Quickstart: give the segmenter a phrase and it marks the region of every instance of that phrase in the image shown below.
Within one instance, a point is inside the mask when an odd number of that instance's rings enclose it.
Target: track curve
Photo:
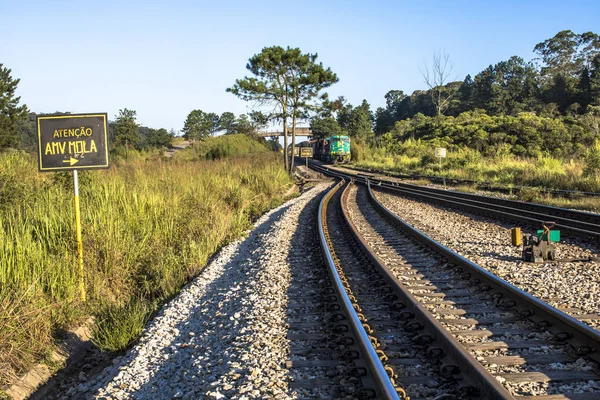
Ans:
[[[333,247],[339,266],[347,276],[348,285],[362,312],[360,293],[374,292],[365,282],[377,281],[386,300],[376,306],[387,307],[388,321],[380,321],[382,314],[361,312],[368,331],[373,325],[371,343],[376,343],[386,358],[386,351],[398,348],[389,344],[391,337],[408,337],[410,342],[425,351],[434,362],[426,368],[435,375],[442,393],[467,398],[501,399],[535,395],[540,399],[587,399],[600,398],[600,377],[595,371],[600,360],[600,333],[491,274],[405,224],[376,200],[366,179],[366,185],[354,186],[333,198],[340,205],[325,218],[329,223],[329,246]],[[400,386],[410,389],[415,380],[401,375],[402,368],[392,368],[394,377]],[[358,272],[356,264],[365,264],[365,259],[370,264],[371,272]],[[414,364],[414,354],[406,364]],[[373,307],[368,300],[366,310]],[[418,392],[417,397],[427,397]],[[337,223],[339,228],[331,229]]]

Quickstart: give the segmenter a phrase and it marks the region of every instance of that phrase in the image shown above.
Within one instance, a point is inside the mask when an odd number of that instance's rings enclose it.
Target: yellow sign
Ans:
[[[108,168],[108,160],[107,119],[107,114],[69,114],[58,116],[41,116],[37,118],[38,130],[39,158],[39,171],[49,171],[81,169]]]
[[[313,151],[312,147],[301,147],[300,150],[300,157],[307,158],[309,158],[313,156]]]
[[[77,248],[78,280],[81,301],[86,302],[82,233],[79,196],[78,169],[108,168],[107,113],[101,113],[97,114],[72,114],[57,116],[41,116],[37,118],[39,163],[39,170],[43,172],[48,171],[73,170],[74,194],[75,225]]]
[[[69,163],[70,165],[74,165],[76,163],[80,161],[77,159],[71,158],[67,160],[63,160],[63,163]]]

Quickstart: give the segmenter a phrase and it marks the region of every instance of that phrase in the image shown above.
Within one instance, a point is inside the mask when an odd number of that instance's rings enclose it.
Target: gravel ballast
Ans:
[[[286,310],[291,264],[288,254],[294,244],[292,238],[305,224],[299,218],[300,213],[309,202],[316,203],[318,198],[331,184],[322,182],[300,196],[267,213],[258,220],[246,239],[232,243],[222,249],[197,278],[193,281],[149,323],[138,343],[123,356],[118,358],[98,376],[69,389],[63,398],[134,399],[261,398],[294,398],[299,396],[288,384],[290,372],[284,365],[289,356],[288,332]]]
[[[464,279],[460,273],[426,249],[415,246],[415,242],[399,231],[390,233],[387,221],[368,203],[366,189],[362,186],[349,188],[349,213],[358,230],[365,239],[368,245],[380,255],[382,261],[413,295],[422,294],[418,298],[439,323],[455,333],[455,339],[463,345],[479,360],[501,356],[518,356],[525,359],[540,352],[558,357],[550,364],[496,365],[493,361],[481,363],[513,395],[545,395],[575,392],[598,392],[598,381],[582,379],[570,381],[568,389],[560,379],[549,383],[532,380],[515,380],[509,375],[505,379],[501,374],[520,374],[528,372],[589,371],[596,368],[596,364],[587,360],[569,356],[569,347],[555,342],[553,335],[546,331],[541,331],[531,320],[521,319],[516,311],[497,307],[497,300],[492,293],[485,294],[477,286]],[[469,319],[477,320],[496,319],[494,324],[462,323]],[[493,334],[476,335],[483,325]],[[444,293],[444,303],[432,294]],[[564,362],[559,361],[559,357],[566,357]],[[517,346],[502,344],[521,343]],[[462,293],[455,297],[452,293]],[[540,346],[539,342],[549,344]],[[488,344],[490,348],[480,347]],[[416,272],[421,276],[416,278]]]
[[[516,226],[469,213],[428,204],[374,190],[375,195],[385,206],[404,220],[427,235],[503,279],[575,317],[585,314],[598,314],[600,310],[600,265],[595,262],[549,262],[537,264],[522,262],[521,257],[522,247],[510,246],[510,228]],[[598,255],[598,249],[575,238],[567,238],[563,236],[562,241],[557,244],[557,258],[587,258]],[[597,329],[600,325],[600,320],[581,320]],[[532,230],[524,229],[524,233],[532,233]]]

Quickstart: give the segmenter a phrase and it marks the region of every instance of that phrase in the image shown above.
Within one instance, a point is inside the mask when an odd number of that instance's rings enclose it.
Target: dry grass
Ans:
[[[109,170],[80,172],[80,180],[86,283],[89,301],[83,304],[78,297],[73,226],[72,179],[68,173],[39,174],[34,156],[18,152],[3,152],[0,158],[0,386],[24,371],[33,363],[47,358],[52,348],[53,333],[68,328],[92,315],[103,325],[96,332],[95,342],[102,348],[113,351],[122,350],[136,338],[148,317],[202,269],[211,255],[227,242],[242,235],[256,217],[283,200],[283,194],[292,183],[281,166],[279,154],[266,152],[256,155],[207,161],[166,160],[152,155],[133,155],[128,162],[117,160]]]
[[[501,187],[528,186],[533,188],[522,192],[522,200],[534,201],[557,206],[599,211],[599,200],[594,197],[576,197],[572,199],[567,198],[543,196],[544,189],[557,189],[584,192],[600,192],[600,176],[593,174],[585,174],[586,162],[582,159],[570,159],[564,160],[546,156],[534,158],[522,158],[511,156],[500,156],[493,158],[482,157],[477,151],[467,148],[447,153],[449,157],[440,164],[431,154],[433,148],[415,142],[410,150],[412,155],[402,154],[389,154],[383,149],[361,149],[362,159],[353,161],[357,167],[380,169],[408,174],[416,174],[487,182]],[[473,189],[465,188],[467,192]]]

